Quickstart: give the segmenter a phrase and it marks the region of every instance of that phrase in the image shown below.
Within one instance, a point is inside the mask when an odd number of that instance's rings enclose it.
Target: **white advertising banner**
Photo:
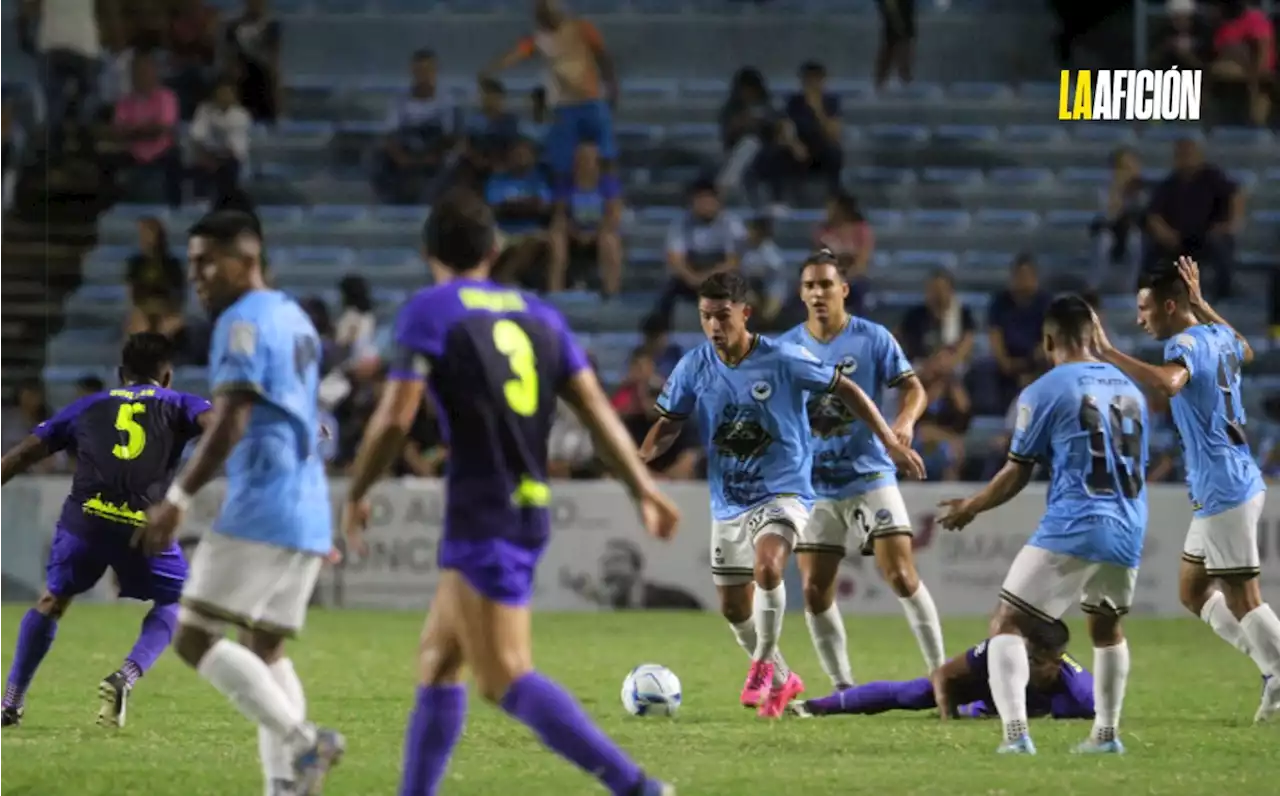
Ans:
[[[717,608],[709,567],[709,508],[704,483],[671,484],[664,487],[681,509],[683,520],[677,538],[665,543],[645,537],[625,491],[613,481],[556,483],[552,492],[553,537],[539,568],[534,607],[554,611],[660,608]],[[961,533],[944,532],[935,522],[938,501],[970,494],[975,486],[963,484],[904,484],[903,493],[913,519],[917,567],[944,615],[983,615],[990,612],[1011,561],[1036,526],[1043,511],[1045,488],[1037,483],[1003,507],[981,517]],[[315,601],[343,607],[421,609],[428,605],[437,581],[436,553],[443,514],[442,485],[437,481],[405,480],[382,483],[373,491],[368,556],[348,556],[340,565],[326,568]],[[19,479],[4,489],[3,560],[6,583],[38,589],[43,579],[43,557],[69,483],[64,478]],[[1150,520],[1134,613],[1176,616],[1183,612],[1177,598],[1177,573],[1190,511],[1185,488],[1160,485],[1149,488]],[[902,609],[880,578],[873,560],[854,552],[846,558],[839,582],[839,600],[848,613],[897,614]],[[1265,589],[1280,590],[1280,498],[1268,499],[1258,533]],[[201,491],[184,525],[181,538],[193,542],[211,526],[223,494],[220,482]],[[101,583],[94,596],[110,597],[110,587]],[[339,499],[346,485],[335,480],[332,494]],[[799,592],[793,592],[793,608],[799,608]]]

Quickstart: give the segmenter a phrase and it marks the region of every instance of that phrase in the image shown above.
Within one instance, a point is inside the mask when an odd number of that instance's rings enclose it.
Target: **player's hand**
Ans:
[[[930,674],[930,680],[936,703],[939,713],[940,720],[945,721],[950,720],[952,710],[947,687],[947,683],[940,670],[936,670]]]
[[[132,537],[131,546],[138,548],[146,555],[156,555],[167,549],[172,545],[183,516],[181,509],[168,501],[163,501],[149,508],[147,515],[147,524],[137,529]]]
[[[951,499],[942,501],[937,506],[945,510],[936,520],[945,529],[958,532],[971,523],[976,516],[968,499]]]
[[[1202,306],[1204,302],[1200,281],[1198,265],[1193,258],[1186,256],[1180,256],[1177,261],[1179,275],[1187,286],[1190,304],[1194,306]]]
[[[909,442],[905,443],[898,439],[895,432],[895,444],[887,447],[889,454],[903,469],[907,477],[913,480],[924,480],[927,475],[924,463],[920,455],[912,449]]]
[[[912,448],[914,437],[914,428],[913,424],[906,422],[894,423],[892,427],[893,434],[901,445],[907,448]]]
[[[1096,312],[1091,309],[1091,316],[1093,325],[1092,332],[1092,340],[1095,351],[1099,354],[1103,354],[1114,349],[1099,317]]]
[[[636,502],[640,513],[641,521],[647,533],[659,539],[666,540],[671,538],[675,535],[680,516],[675,504],[661,492],[656,489],[652,489],[641,494]]]
[[[367,554],[368,547],[364,537],[364,532],[369,520],[371,508],[368,502],[364,500],[358,501],[347,501],[344,505],[342,512],[341,524],[348,551],[363,556]]]

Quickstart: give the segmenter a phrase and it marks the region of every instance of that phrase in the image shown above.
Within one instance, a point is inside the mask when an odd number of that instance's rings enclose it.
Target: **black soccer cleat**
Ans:
[[[101,705],[97,720],[98,725],[104,727],[121,728],[125,726],[129,695],[132,689],[125,674],[119,670],[106,677],[100,684],[98,692]]]
[[[0,711],[0,727],[9,727],[18,726],[21,722],[25,712],[23,707],[4,706]]]

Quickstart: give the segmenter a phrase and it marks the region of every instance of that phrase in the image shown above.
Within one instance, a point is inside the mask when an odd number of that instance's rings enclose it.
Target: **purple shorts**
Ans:
[[[129,545],[129,538],[89,539],[74,534],[59,525],[55,531],[46,568],[46,581],[49,592],[58,597],[73,597],[91,590],[110,567],[117,576],[121,597],[166,604],[178,602],[189,567],[176,541],[168,550],[150,558]]]
[[[529,546],[502,539],[486,539],[464,540],[445,538],[438,547],[438,563],[441,569],[451,569],[460,572],[471,586],[487,599],[507,605],[526,605],[533,596],[537,563],[545,549],[545,544]]]

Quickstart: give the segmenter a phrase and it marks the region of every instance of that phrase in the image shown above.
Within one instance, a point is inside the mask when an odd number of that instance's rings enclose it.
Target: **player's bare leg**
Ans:
[[[36,603],[24,616],[20,624],[17,646],[8,676],[0,712],[0,727],[18,726],[25,712],[25,695],[40,664],[52,645],[56,634],[57,624],[71,604],[72,596],[56,596],[46,589]]]
[[[1244,574],[1218,575],[1227,606],[1240,625],[1257,662],[1266,678],[1262,702],[1255,716],[1255,722],[1266,722],[1280,715],[1280,620],[1272,608],[1262,598],[1259,575],[1255,571]]]
[[[1035,754],[1035,747],[1029,735],[1026,695],[1026,690],[1030,677],[1030,664],[1022,626],[1030,618],[1002,599],[991,622],[991,636],[987,648],[989,684],[995,706],[1003,724],[1003,741],[997,752],[1001,754]]]
[[[320,793],[327,770],[340,759],[346,743],[339,733],[312,725],[277,679],[269,664],[249,647],[224,637],[227,621],[197,607],[184,605],[173,647],[176,654],[229,699],[245,716],[283,741],[293,761],[294,777],[293,793],[306,796]]]
[[[451,629],[456,633],[481,695],[533,730],[547,747],[596,778],[615,796],[663,796],[675,791],[650,778],[592,722],[575,699],[557,684],[534,670],[532,661],[530,611],[526,605],[505,605],[484,597],[456,570],[444,570],[436,593],[457,601]],[[429,794],[433,791],[401,791],[401,796]]]
[[[836,600],[836,588],[840,565],[844,556],[843,551],[835,550],[806,551],[797,553],[797,564],[801,575],[807,624],[814,647],[824,671],[832,681],[834,691],[842,691],[855,685],[848,654],[846,630]]]
[[[304,690],[291,661],[285,654],[284,647],[285,636],[261,630],[250,631],[242,630],[239,634],[239,643],[248,648],[267,665],[274,679],[304,720],[306,715],[306,700]],[[263,768],[265,792],[266,796],[279,796],[295,793],[294,759],[285,739],[274,734],[262,724],[258,726],[259,757]]]
[[[442,780],[453,750],[463,731],[467,707],[466,689],[462,681],[464,659],[462,643],[455,629],[461,621],[455,591],[441,588],[436,594],[423,628],[419,646],[420,683],[406,733],[400,794],[416,795],[436,793]]]
[[[729,585],[717,585],[722,616],[726,619],[739,645],[750,659],[754,658],[758,644],[758,638],[753,614],[754,598],[756,588],[753,581]],[[741,700],[744,707],[758,708],[769,688],[783,686],[792,675],[779,649],[775,645],[771,680],[752,687],[750,674],[743,690]]]
[[[877,567],[889,588],[897,595],[911,629],[916,638],[929,672],[936,670],[946,659],[943,637],[937,608],[927,587],[920,579],[915,567],[912,549],[912,536],[906,532],[874,536],[873,547]]]
[[[1076,753],[1093,754],[1122,754],[1124,748],[1118,736],[1118,728],[1130,667],[1130,655],[1127,641],[1122,632],[1120,616],[1114,612],[1089,611],[1087,620],[1089,633],[1094,647],[1094,684],[1095,718],[1090,738],[1075,748]]]
[[[759,715],[768,718],[781,717],[787,705],[802,693],[804,686],[797,674],[791,672],[781,686],[772,686],[774,672],[776,668],[774,661],[781,635],[786,607],[786,594],[783,574],[792,549],[795,532],[791,526],[778,523],[765,524],[755,536],[755,559],[754,576],[756,587],[753,603],[753,615],[757,636],[757,642],[749,676],[749,684],[770,683],[768,694],[759,705]]]

